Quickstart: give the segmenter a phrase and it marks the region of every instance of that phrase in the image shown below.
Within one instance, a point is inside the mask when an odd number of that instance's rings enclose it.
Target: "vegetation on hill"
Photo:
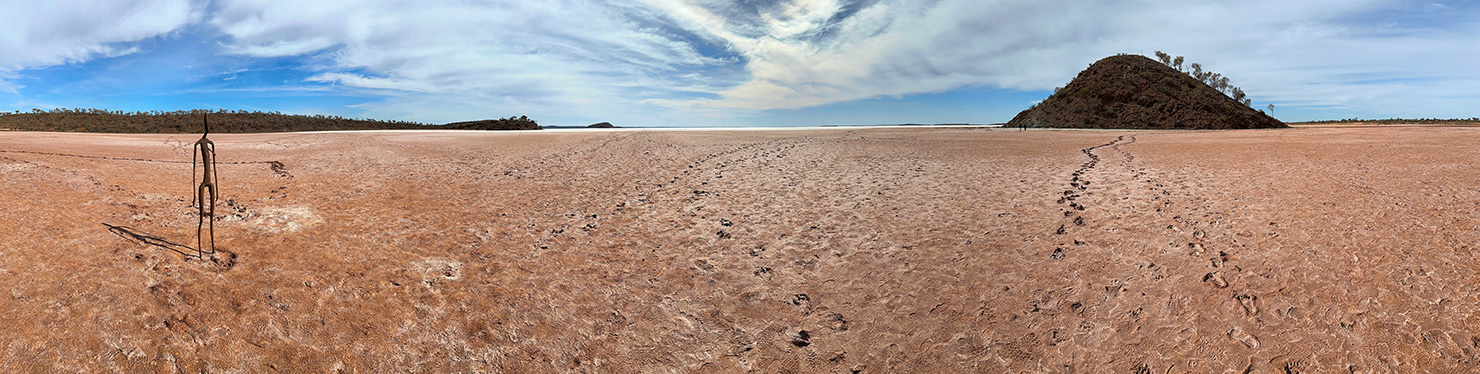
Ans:
[[[286,114],[275,112],[260,112],[217,110],[196,110],[165,112],[126,112],[95,109],[71,109],[62,108],[46,111],[36,109],[29,112],[0,113],[0,129],[24,131],[95,132],[114,133],[199,133],[202,129],[202,117],[209,115],[212,133],[246,133],[357,130],[430,129],[498,130],[519,129],[540,129],[536,122],[525,117],[452,123],[445,125],[433,125],[404,121],[387,121],[368,119],[352,119],[335,116]]]
[[[618,128],[612,124],[608,122],[600,122],[598,123],[592,124],[586,127],[591,128]]]
[[[1248,106],[1252,106],[1252,100],[1246,97],[1245,92],[1239,87],[1230,85],[1230,78],[1226,77],[1221,74],[1210,71],[1204,71],[1200,63],[1191,63],[1188,71],[1182,71],[1182,64],[1185,60],[1183,56],[1172,56],[1161,51],[1155,51],[1155,54],[1162,63],[1179,71],[1183,72],[1217,90],[1224,93],[1232,98],[1236,101]]]
[[[1201,79],[1143,56],[1122,54],[1105,58],[1093,63],[1068,84],[1041,102],[1021,112],[1008,123],[1008,127],[1191,129],[1287,128],[1284,123],[1248,106],[1247,101],[1238,101],[1221,90],[1206,84],[1214,76],[1199,70]],[[1222,76],[1217,76],[1220,87],[1228,87]]]
[[[543,128],[535,121],[524,116],[516,118],[512,117],[496,119],[472,121],[459,122],[449,123],[442,126],[446,129],[469,130],[539,130]]]

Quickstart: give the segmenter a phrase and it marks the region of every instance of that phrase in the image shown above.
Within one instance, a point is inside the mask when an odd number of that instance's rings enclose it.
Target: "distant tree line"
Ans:
[[[1232,86],[1229,78],[1218,73],[1208,71],[1204,71],[1200,63],[1192,63],[1187,67],[1191,70],[1183,70],[1184,56],[1172,56],[1161,51],[1155,51],[1156,58],[1164,64],[1177,70],[1188,74],[1194,78],[1199,80],[1211,87],[1227,95],[1244,105],[1252,107],[1252,100],[1246,97],[1245,93],[1240,87]]]
[[[1480,117],[1443,119],[1435,118],[1414,118],[1410,119],[1400,118],[1378,119],[1361,119],[1356,117],[1348,119],[1307,121],[1303,122],[1297,122],[1291,124],[1433,124],[1456,125],[1463,125],[1480,124]]]
[[[77,109],[58,108],[49,110],[34,109],[28,112],[0,112],[0,130],[123,133],[200,133],[202,117],[208,115],[213,133],[246,133],[357,130],[433,129],[499,130],[508,129],[539,129],[538,124],[524,116],[492,120],[465,122],[443,125],[435,125],[406,121],[389,121],[369,119],[355,119],[336,116],[284,114],[279,112],[224,110],[146,111],[127,112],[98,109]]]
[[[520,116],[516,118],[512,117],[493,120],[486,120],[459,122],[449,123],[442,126],[446,129],[471,130],[539,130],[543,128],[535,121],[524,116]]]

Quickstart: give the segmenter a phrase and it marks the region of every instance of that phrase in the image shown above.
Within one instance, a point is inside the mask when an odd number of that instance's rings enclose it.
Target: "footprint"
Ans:
[[[1131,369],[1131,373],[1136,374],[1152,374],[1152,372],[1146,363],[1140,363]]]
[[[828,315],[827,320],[828,327],[833,330],[840,331],[846,331],[848,328],[848,321],[844,319],[843,315],[836,313],[832,313]]]
[[[703,259],[697,259],[693,261],[694,267],[705,271],[710,271],[714,269],[714,266]]]
[[[802,305],[807,304],[810,302],[810,298],[805,294],[795,294],[791,304],[799,306],[804,306]]]
[[[1226,334],[1231,338],[1246,345],[1247,346],[1252,349],[1258,349],[1260,345],[1259,340],[1254,336],[1243,331],[1238,327],[1234,327]]]
[[[791,344],[797,347],[805,347],[811,344],[810,341],[810,333],[806,330],[801,330],[791,339]]]
[[[1285,363],[1282,367],[1285,373],[1292,374],[1300,374],[1306,372],[1307,365],[1303,361],[1297,360],[1293,360]]]
[[[1256,305],[1257,296],[1255,296],[1244,294],[1237,294],[1233,297],[1238,300],[1245,310],[1247,315],[1252,317],[1258,315],[1258,309]]]
[[[761,266],[754,268],[753,273],[754,276],[759,277],[766,279],[769,279],[773,270],[768,267]]]
[[[1195,256],[1193,257],[1201,256],[1204,251],[1203,245],[1196,243],[1189,243],[1189,247],[1193,250],[1190,252],[1190,256]]]
[[[1216,272],[1207,273],[1203,279],[1204,282],[1210,282],[1218,288],[1224,288],[1228,287],[1228,283],[1226,281],[1221,275]]]

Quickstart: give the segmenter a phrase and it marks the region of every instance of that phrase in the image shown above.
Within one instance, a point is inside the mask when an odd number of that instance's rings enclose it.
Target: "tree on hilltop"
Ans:
[[[1238,102],[1251,106],[1251,102],[1244,91],[1240,88],[1232,85],[1229,78],[1219,73],[1204,70],[1203,66],[1199,63],[1191,63],[1188,71],[1183,71],[1182,65],[1185,61],[1184,56],[1173,56],[1161,51],[1155,51],[1156,58],[1163,64],[1185,73],[1212,88],[1229,96]]]

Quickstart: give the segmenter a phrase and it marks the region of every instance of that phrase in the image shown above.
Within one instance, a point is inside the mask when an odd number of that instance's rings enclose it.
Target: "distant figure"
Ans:
[[[205,245],[204,238],[209,238],[210,253],[215,255],[214,238],[214,207],[219,195],[217,188],[217,175],[215,169],[215,144],[206,138],[209,133],[208,119],[203,116],[204,132],[202,136],[194,145],[192,156],[192,184],[195,184],[195,168],[196,154],[199,153],[203,172],[203,179],[197,188],[193,203],[198,209],[197,246],[198,257],[204,259]],[[207,232],[202,230],[208,228]]]

